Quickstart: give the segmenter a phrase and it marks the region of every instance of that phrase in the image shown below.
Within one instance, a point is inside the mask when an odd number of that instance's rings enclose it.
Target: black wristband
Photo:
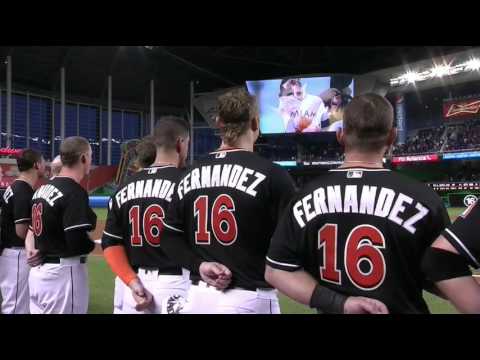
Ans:
[[[321,285],[317,284],[312,294],[310,301],[310,307],[315,308],[320,310],[324,313],[331,314],[344,314],[344,305],[348,297]]]

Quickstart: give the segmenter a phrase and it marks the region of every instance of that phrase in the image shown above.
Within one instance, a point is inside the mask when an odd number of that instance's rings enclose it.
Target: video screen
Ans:
[[[333,75],[326,77],[292,77],[272,80],[250,81],[246,82],[249,93],[257,97],[260,113],[260,129],[263,134],[302,133],[312,133],[328,131],[335,131],[343,125],[343,109],[351,100],[353,96],[353,77],[342,75]]]

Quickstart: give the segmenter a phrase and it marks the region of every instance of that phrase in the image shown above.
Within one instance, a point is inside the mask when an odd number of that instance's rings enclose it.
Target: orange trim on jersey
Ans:
[[[122,245],[117,245],[115,246],[111,246],[105,249],[103,253],[106,260],[108,264],[114,273],[128,286],[137,276],[129,263],[125,250],[125,247]]]

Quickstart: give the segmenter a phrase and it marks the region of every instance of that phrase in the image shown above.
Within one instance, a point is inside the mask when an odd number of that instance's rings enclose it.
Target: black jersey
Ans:
[[[480,201],[477,200],[474,204],[470,205],[455,221],[454,223],[447,228],[445,230],[442,234],[456,249],[459,253],[465,256],[468,260],[471,266],[477,269],[480,268],[480,235],[476,232],[480,230]]]
[[[110,246],[121,245],[125,246],[128,258],[133,267],[154,267],[166,271],[181,271],[180,267],[169,259],[161,249],[161,235],[163,227],[163,220],[174,193],[175,187],[182,172],[174,166],[161,166],[146,168],[128,177],[124,183],[119,186],[117,192],[110,198],[107,220],[102,239],[102,245],[104,249]]]
[[[233,272],[231,287],[256,288],[270,288],[264,279],[265,265],[265,256],[278,219],[294,192],[294,184],[288,173],[277,165],[251,152],[238,149],[213,152],[187,170],[179,183],[172,202],[169,208],[165,224],[171,230],[183,232],[186,239],[197,255],[206,261],[216,261],[226,266]],[[192,280],[199,279],[199,274],[191,273]]]
[[[58,176],[53,178],[39,188],[34,194],[32,200],[32,228],[34,235],[36,248],[43,254],[49,256],[71,257],[78,256],[90,253],[94,248],[94,243],[86,235],[84,244],[81,249],[74,251],[70,248],[65,236],[66,232],[76,230],[93,231],[96,226],[96,215],[90,207],[88,194],[84,188],[79,184],[69,177]]]
[[[293,271],[303,268],[322,284],[349,296],[364,296],[377,299],[385,303],[391,313],[428,313],[428,308],[422,296],[425,279],[420,266],[424,251],[450,222],[448,215],[441,199],[427,186],[385,169],[350,168],[330,170],[328,174],[313,181],[291,201],[276,230],[267,258],[268,265],[278,269]]]
[[[25,240],[18,237],[16,233],[16,224],[30,224],[31,220],[31,202],[34,191],[32,187],[27,182],[16,179],[5,191],[0,201],[1,203],[1,239],[0,243],[2,248],[15,247],[25,247]]]

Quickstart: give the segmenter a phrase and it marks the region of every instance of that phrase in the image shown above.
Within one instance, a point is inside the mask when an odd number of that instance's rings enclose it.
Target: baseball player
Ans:
[[[261,314],[280,313],[276,291],[264,280],[265,256],[279,215],[294,192],[294,184],[287,172],[275,164],[253,153],[253,146],[259,135],[259,114],[255,98],[242,90],[227,93],[219,98],[217,124],[220,130],[222,141],[220,148],[188,169],[180,180],[167,214],[162,242],[162,247],[170,258],[191,271],[191,285],[187,301],[183,305],[180,299],[171,299],[167,304],[167,312],[181,311],[187,313],[256,313]]]
[[[478,283],[479,278],[472,277],[472,273],[469,266],[478,269],[480,268],[480,238],[477,232],[480,227],[480,202],[478,201],[471,205],[459,216],[453,224],[446,228],[438,238],[425,253],[422,264],[423,269],[429,279],[435,282],[440,291],[447,297],[460,312],[465,313],[480,313],[480,287]]]
[[[134,166],[137,170],[135,171],[141,171],[145,168],[149,167],[155,162],[156,156],[156,147],[154,141],[154,137],[150,135],[143,138],[137,145],[135,150],[137,154],[137,158],[134,162]],[[114,307],[113,314],[122,314],[124,294],[125,289],[127,288],[121,279],[116,275],[114,283]]]
[[[296,133],[309,132],[315,132],[320,131],[323,127],[328,126],[328,111],[321,97],[306,93],[306,85],[301,84],[301,79],[296,78],[282,79],[280,86],[279,99],[279,110],[284,122],[285,130],[287,133],[298,132]]]
[[[156,155],[155,162],[127,179],[110,199],[106,225],[102,239],[102,246],[105,258],[112,270],[132,291],[125,289],[121,312],[130,314],[143,313],[160,313],[163,299],[176,295],[185,297],[190,281],[180,266],[168,258],[162,250],[163,226],[162,221],[165,215],[181,173],[178,167],[183,167],[188,153],[189,135],[189,126],[183,119],[172,117],[164,117],[158,121],[154,131],[154,140],[156,147]],[[140,158],[146,158],[144,151],[139,151]]]
[[[5,314],[29,314],[29,295],[28,278],[30,269],[27,263],[27,257],[25,249],[25,240],[31,219],[31,201],[35,185],[39,177],[43,176],[45,169],[45,162],[40,152],[30,149],[25,149],[17,159],[18,168],[20,173],[17,179],[8,187],[0,200],[1,204],[1,241],[3,252],[0,248],[0,288],[2,297],[1,312]]]
[[[430,289],[421,270],[421,259],[426,250],[450,221],[442,200],[429,187],[383,168],[382,158],[386,150],[395,142],[396,130],[393,126],[393,108],[385,98],[374,94],[366,94],[357,97],[346,107],[344,115],[344,131],[337,133],[340,142],[345,148],[345,161],[342,166],[315,180],[305,187],[290,203],[277,228],[268,252],[266,276],[267,281],[291,298],[326,313],[385,313],[387,309],[391,313],[429,313],[428,308],[423,298],[422,289]]]
[[[96,215],[89,206],[88,194],[80,184],[81,180],[89,173],[92,159],[92,150],[86,138],[74,136],[64,139],[60,146],[60,152],[62,167],[59,175],[50,180],[35,192],[32,199],[32,229],[35,240],[35,246],[39,251],[42,257],[42,264],[31,269],[29,278],[30,294],[30,313],[55,314],[86,314],[88,307],[89,292],[88,283],[88,276],[86,264],[87,255],[94,249],[94,243],[89,237],[87,232],[94,230],[96,223]]]
[[[41,253],[35,247],[35,242],[33,233],[29,228],[25,241],[25,247],[27,259],[27,262],[32,268],[41,264]],[[50,164],[50,173],[51,179],[59,174],[62,166],[60,155],[57,155],[54,159]]]

